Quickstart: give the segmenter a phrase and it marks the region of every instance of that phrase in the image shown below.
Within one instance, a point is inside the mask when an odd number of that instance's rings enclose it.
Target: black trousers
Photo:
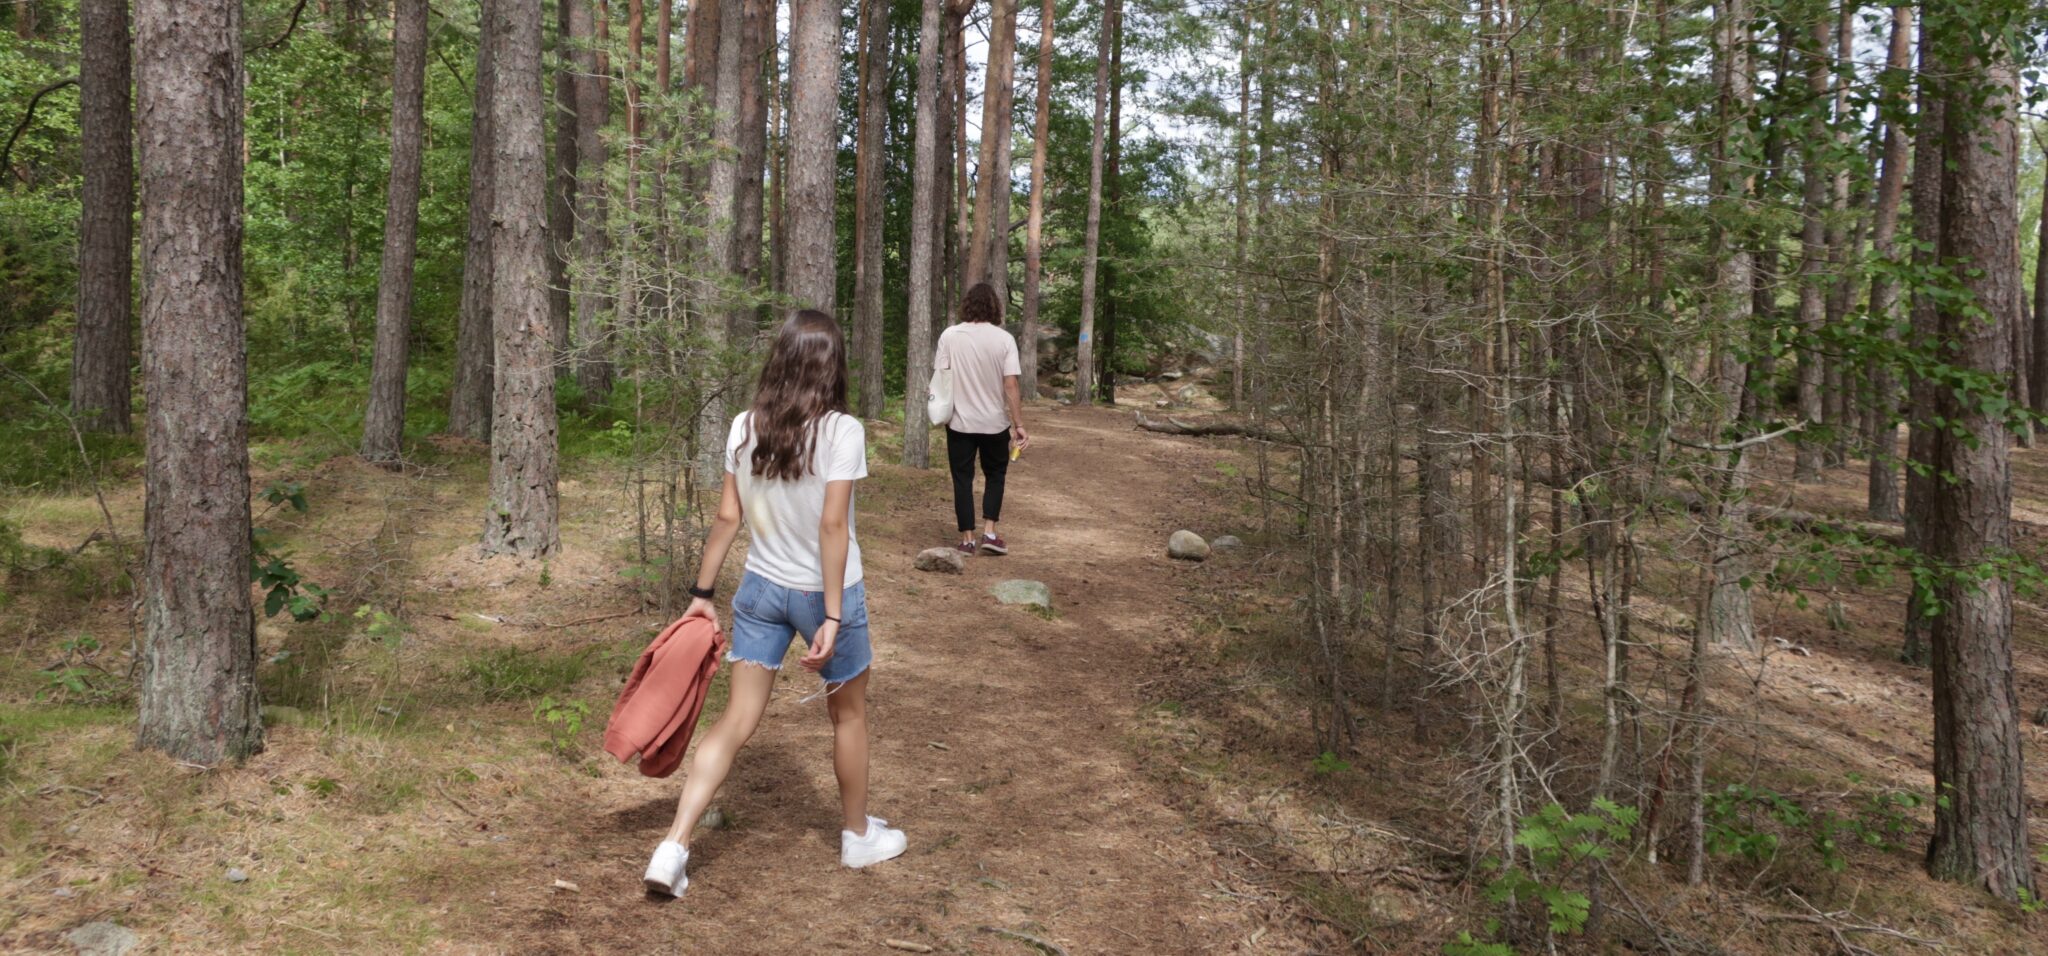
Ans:
[[[986,479],[982,516],[991,521],[999,521],[1010,448],[1010,434],[1008,430],[994,434],[963,433],[948,427],[946,431],[948,457],[953,484],[956,515],[959,530],[965,533],[975,528],[973,500],[974,468],[977,454]]]

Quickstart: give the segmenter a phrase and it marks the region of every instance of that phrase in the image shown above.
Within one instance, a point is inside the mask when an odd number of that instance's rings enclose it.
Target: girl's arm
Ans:
[[[720,502],[701,560],[695,583],[699,589],[708,591],[714,588],[721,569],[742,523],[743,511],[734,473],[726,472]],[[715,606],[712,601],[694,596],[683,617],[705,617],[717,625],[718,621]]]
[[[844,583],[850,546],[849,516],[854,482],[850,480],[827,481],[824,506],[819,528],[826,621],[820,626],[808,652],[799,662],[812,671],[820,670],[831,657],[843,612]]]

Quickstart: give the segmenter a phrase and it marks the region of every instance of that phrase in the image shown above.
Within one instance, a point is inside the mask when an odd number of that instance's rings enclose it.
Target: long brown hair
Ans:
[[[781,326],[761,373],[748,422],[749,435],[756,441],[751,456],[751,475],[791,481],[805,476],[816,446],[818,422],[831,412],[848,413],[848,375],[843,337],[836,319],[822,311],[808,309],[795,312]]]

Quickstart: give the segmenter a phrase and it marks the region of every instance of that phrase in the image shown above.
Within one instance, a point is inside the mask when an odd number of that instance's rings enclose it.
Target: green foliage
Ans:
[[[1548,933],[1569,935],[1581,932],[1590,916],[1591,897],[1575,887],[1596,877],[1591,871],[1594,864],[1611,858],[1616,848],[1626,846],[1640,817],[1639,810],[1600,797],[1586,813],[1574,814],[1554,803],[1520,820],[1514,841],[1525,866],[1494,858],[1484,864],[1497,873],[1483,891],[1488,901],[1514,908],[1539,903]],[[1495,956],[1512,951],[1502,943],[1479,939],[1468,931],[1446,946],[1445,952],[1467,956]],[[1501,930],[1498,922],[1491,922],[1486,935],[1497,936]]]
[[[305,580],[290,562],[291,551],[272,548],[270,533],[265,529],[251,527],[251,580],[265,593],[264,612],[267,617],[287,612],[293,620],[302,623],[318,620],[330,590]],[[296,483],[278,482],[268,487],[261,495],[274,508],[287,505],[302,514],[308,509],[302,486]]]
[[[1350,763],[1331,751],[1323,751],[1312,762],[1311,767],[1314,772],[1321,775],[1331,775],[1348,771],[1353,767]]]
[[[358,607],[354,613],[354,618],[363,625],[364,635],[387,645],[397,645],[402,639],[407,629],[403,622],[393,614],[366,604]]]
[[[464,671],[487,700],[527,699],[559,692],[579,682],[588,670],[592,654],[589,648],[563,653],[553,653],[508,647],[495,649],[466,660]]]
[[[1816,807],[1769,789],[1743,784],[1731,784],[1707,794],[1705,802],[1706,830],[1704,843],[1709,854],[1736,857],[1751,865],[1765,868],[1778,860],[1787,842],[1802,849],[1827,872],[1839,873],[1847,869],[1847,848],[1858,844],[1885,851],[1898,850],[1900,841],[1913,829],[1912,814],[1927,803],[1926,798],[1910,792],[1889,789],[1869,791],[1856,796],[1847,813]]]
[[[558,756],[568,760],[575,756],[577,740],[581,733],[590,709],[588,704],[580,700],[566,701],[557,701],[551,696],[544,696],[534,712],[535,718],[543,723],[548,732],[550,749]]]
[[[36,694],[38,701],[76,705],[103,706],[121,702],[127,695],[126,681],[97,662],[103,647],[98,640],[88,635],[81,635],[61,643],[60,648],[63,656],[59,661],[41,672],[45,678],[45,684]]]

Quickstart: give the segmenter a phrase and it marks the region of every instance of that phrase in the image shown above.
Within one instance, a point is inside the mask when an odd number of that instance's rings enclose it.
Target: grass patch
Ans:
[[[587,648],[566,652],[531,651],[518,648],[499,648],[467,659],[463,665],[465,673],[487,700],[497,701],[530,699],[561,691],[581,681],[590,668],[594,649]]]

